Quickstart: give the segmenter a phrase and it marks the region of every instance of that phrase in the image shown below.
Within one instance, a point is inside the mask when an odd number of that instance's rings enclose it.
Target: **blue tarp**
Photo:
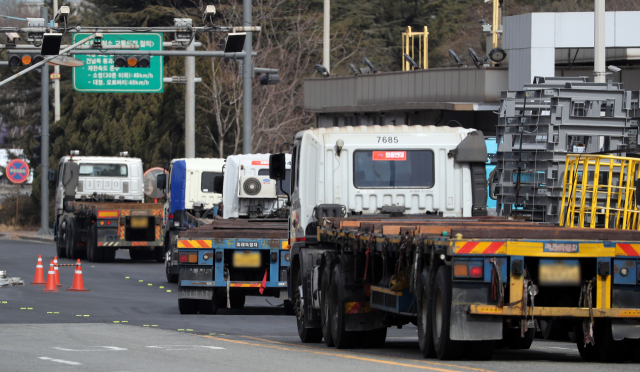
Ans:
[[[171,197],[170,214],[174,214],[176,210],[185,210],[185,199],[186,177],[186,162],[183,160],[179,160],[174,162],[173,166],[171,184]]]

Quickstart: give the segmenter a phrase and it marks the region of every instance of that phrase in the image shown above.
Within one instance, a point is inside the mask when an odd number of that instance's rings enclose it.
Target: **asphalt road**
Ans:
[[[180,315],[177,308],[177,285],[166,283],[163,265],[148,261],[130,261],[127,251],[118,251],[116,263],[102,264],[83,263],[84,285],[90,292],[66,292],[73,279],[73,267],[60,267],[61,291],[57,293],[42,293],[43,286],[30,285],[34,274],[37,257],[41,254],[46,267],[55,253],[54,245],[27,241],[0,240],[0,270],[6,270],[9,276],[23,278],[25,286],[0,287],[0,371],[175,371],[179,370],[270,371],[392,371],[409,369],[439,371],[638,371],[640,366],[630,363],[609,365],[582,362],[574,343],[536,341],[529,351],[496,350],[492,361],[470,361],[448,362],[421,358],[415,326],[405,326],[402,330],[390,329],[384,349],[337,350],[321,344],[300,344],[294,318],[285,315],[279,299],[248,297],[244,310],[221,310],[215,315]],[[60,259],[62,265],[72,260]]]

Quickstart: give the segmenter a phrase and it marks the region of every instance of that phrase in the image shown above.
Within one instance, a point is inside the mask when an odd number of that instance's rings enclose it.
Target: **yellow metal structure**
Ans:
[[[573,154],[567,156],[563,184],[563,194],[560,215],[560,226],[632,230],[639,230],[639,216],[640,210],[636,205],[636,179],[640,177],[640,159],[608,155]]]
[[[404,54],[408,54],[423,69],[428,69],[428,36],[429,34],[427,26],[424,26],[423,32],[413,32],[411,27],[407,25],[406,32],[402,32],[402,53],[401,57],[403,62],[403,71],[410,71],[411,67],[408,62],[404,58]]]

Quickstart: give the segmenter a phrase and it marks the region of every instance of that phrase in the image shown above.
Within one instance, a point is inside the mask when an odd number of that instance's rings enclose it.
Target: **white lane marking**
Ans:
[[[170,351],[185,351],[189,350],[208,349],[219,350],[223,350],[226,348],[220,347],[200,345],[158,345],[156,346],[145,346],[148,348],[162,349]]]
[[[42,360],[47,360],[59,363],[70,365],[81,365],[81,363],[77,362],[69,361],[47,357],[37,357]]]
[[[70,349],[59,347],[52,347],[52,349],[63,351],[110,351],[108,350],[115,351],[125,351],[129,349],[111,346],[89,346],[84,348],[76,349]]]

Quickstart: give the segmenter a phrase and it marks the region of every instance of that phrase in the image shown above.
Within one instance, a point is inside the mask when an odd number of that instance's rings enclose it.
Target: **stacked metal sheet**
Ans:
[[[496,159],[497,166],[492,181],[497,201],[497,216],[515,215],[532,221],[558,223],[561,202],[566,154],[571,153],[591,153],[621,149],[629,146],[636,147],[638,137],[638,117],[640,113],[638,106],[639,91],[624,91],[621,83],[589,83],[587,77],[572,78],[564,77],[546,78],[536,77],[533,84],[525,85],[523,91],[507,91],[502,93],[496,139],[498,143]]]

